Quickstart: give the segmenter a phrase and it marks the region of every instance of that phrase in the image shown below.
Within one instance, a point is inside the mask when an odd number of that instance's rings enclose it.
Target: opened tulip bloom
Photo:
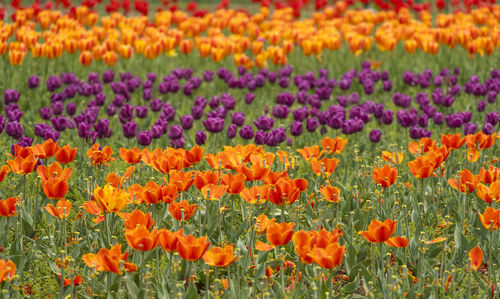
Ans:
[[[394,184],[396,182],[398,175],[398,171],[396,167],[392,168],[388,165],[385,165],[381,168],[375,168],[372,173],[372,176],[376,184],[380,184],[383,188],[387,188]]]
[[[4,200],[0,200],[0,216],[6,217],[15,216],[16,214],[16,205],[19,201],[18,197],[10,197]]]
[[[159,240],[159,235],[157,230],[149,231],[146,226],[138,224],[135,228],[131,229],[127,229],[125,232],[125,237],[129,245],[133,248],[137,250],[144,251],[149,251],[157,247]]]
[[[495,231],[499,229],[500,227],[500,210],[495,209],[491,207],[487,207],[482,215],[479,212],[479,217],[482,224],[484,228],[491,231]]]
[[[213,247],[208,250],[203,256],[204,262],[211,266],[222,267],[226,267],[233,263],[236,259],[236,257],[233,253],[234,245],[228,245],[223,248],[219,247]]]
[[[383,223],[377,220],[372,220],[369,226],[367,231],[360,232],[360,234],[371,243],[381,243],[387,241],[393,234],[395,230],[397,221],[394,221],[390,219],[386,219]]]
[[[45,207],[44,208],[49,214],[57,218],[65,220],[69,216],[71,209],[71,202],[68,201],[63,198],[60,198],[55,207],[51,204],[49,204]]]
[[[120,158],[127,163],[132,164],[137,164],[141,161],[142,157],[142,150],[139,149],[135,147],[131,149],[120,148]]]
[[[77,148],[72,148],[68,145],[64,145],[63,147],[59,148],[56,152],[56,158],[59,163],[63,164],[67,164],[71,163],[75,159],[77,152]]]
[[[317,247],[313,248],[309,254],[316,263],[323,268],[331,269],[339,265],[342,261],[343,256],[345,252],[345,246],[341,246],[337,243],[332,243],[325,248]]]
[[[66,180],[62,178],[55,177],[51,177],[50,179],[44,180],[42,184],[42,188],[46,196],[51,199],[59,199],[64,197],[68,191],[69,190],[69,186]]]
[[[177,249],[178,237],[179,235],[183,235],[183,229],[178,230],[180,231],[173,232],[166,229],[160,229],[159,232],[159,242],[163,250],[167,252],[175,252]]]
[[[132,272],[137,272],[137,267],[135,264],[127,262],[126,261],[128,257],[128,252],[121,254],[121,244],[117,244],[109,249],[105,248],[100,249],[98,253],[96,254],[89,253],[82,256],[82,259],[89,268],[93,268],[97,271],[104,272],[111,272],[122,275],[123,271]]]
[[[409,241],[407,238],[403,237],[391,237],[386,241],[384,242],[388,245],[392,247],[400,248],[403,247],[407,247],[409,242]]]
[[[196,204],[190,205],[189,204],[186,200],[181,200],[183,201],[179,202],[174,201],[170,204],[168,209],[170,213],[176,220],[180,221],[184,221],[190,219],[194,214],[196,210]]]
[[[339,202],[340,200],[340,192],[341,192],[339,188],[331,186],[322,186],[321,188],[320,186],[320,191],[326,201],[331,202]]]
[[[0,259],[0,282],[5,281],[9,281],[13,279],[16,271],[16,265],[10,260],[6,261],[2,259]]]
[[[105,212],[118,212],[122,210],[128,203],[129,199],[129,195],[126,191],[112,186],[108,184],[104,188],[98,187],[94,190],[94,197],[97,203],[101,209]]]

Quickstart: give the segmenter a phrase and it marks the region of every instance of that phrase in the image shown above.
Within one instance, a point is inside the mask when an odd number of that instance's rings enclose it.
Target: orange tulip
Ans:
[[[222,175],[222,180],[223,184],[227,186],[227,192],[231,194],[239,194],[245,187],[245,175],[239,173],[235,175],[231,174],[228,174]]]
[[[340,200],[340,192],[341,192],[339,188],[331,186],[322,186],[321,188],[320,186],[320,191],[326,201],[331,202],[339,202]]]
[[[30,155],[24,158],[20,156],[17,157],[12,160],[7,160],[7,163],[10,167],[13,172],[17,174],[27,174],[31,173],[34,169],[37,163],[37,161],[34,155]]]
[[[90,161],[92,166],[99,165],[109,165],[109,162],[112,161],[116,160],[116,158],[112,158],[111,156],[113,152],[111,148],[107,146],[106,146],[102,149],[100,149],[100,145],[96,143],[86,152],[87,156],[88,157]]]
[[[382,153],[381,155],[382,159],[393,164],[401,164],[404,158],[404,154],[401,152],[397,152],[391,153],[387,151],[382,151]]]
[[[253,187],[243,189],[240,193],[241,198],[248,202],[252,204],[262,204],[266,202],[269,190],[269,186],[267,185],[261,186],[257,185],[255,186],[251,186]]]
[[[326,137],[321,140],[321,144],[323,148],[324,151],[328,154],[340,154],[344,149],[348,141],[348,139],[344,139],[340,137],[338,137],[332,138]]]
[[[477,175],[473,175],[468,169],[466,169],[459,172],[459,178],[460,182],[458,182],[458,180],[453,178],[448,180],[449,185],[451,186],[455,189],[461,192],[466,193],[470,193],[474,191],[479,181],[479,177]]]
[[[280,246],[288,244],[292,238],[294,232],[293,227],[294,229],[295,224],[294,222],[288,223],[282,222],[284,223],[270,223],[267,228],[266,235],[267,239],[271,245],[276,246]]]
[[[205,185],[212,184],[217,185],[219,182],[219,176],[218,172],[211,171],[209,170],[210,171],[199,172],[201,171],[196,171],[194,179],[194,184],[198,190],[202,191],[201,190]]]
[[[492,165],[486,170],[485,168],[481,168],[479,175],[480,181],[486,184],[490,184],[497,180],[499,177],[499,168],[496,167]]]
[[[301,189],[296,186],[294,181],[289,179],[281,178],[276,184],[272,185],[267,194],[267,199],[271,202],[277,205],[290,204],[296,201],[299,197],[301,193]]]
[[[37,172],[42,181],[45,181],[49,179],[54,177],[57,178],[64,180],[68,180],[70,177],[72,173],[72,168],[70,167],[63,169],[62,168],[58,162],[53,162],[52,164],[47,167],[48,166],[41,165],[37,167]]]
[[[428,177],[432,174],[434,169],[434,165],[432,161],[426,156],[418,156],[415,160],[408,162],[409,167],[411,172],[416,178],[420,178],[423,179]]]
[[[10,197],[4,200],[0,200],[0,216],[7,217],[13,216],[16,215],[16,205],[19,201],[18,197]]]
[[[219,247],[213,247],[208,250],[203,256],[205,263],[211,266],[222,267],[226,267],[233,263],[236,259],[236,257],[233,253],[234,245],[227,245],[223,248]]]
[[[125,237],[129,245],[133,248],[140,251],[148,251],[152,250],[158,246],[159,240],[159,234],[156,228],[150,232],[146,226],[138,224],[135,228],[131,229],[127,229],[125,232]]]
[[[201,190],[203,197],[208,200],[218,200],[226,193],[227,187],[226,185],[225,185],[206,184]]]
[[[314,158],[317,159],[319,159],[323,152],[324,151],[320,151],[320,149],[318,145],[314,145],[316,146],[306,147],[305,147],[301,149],[297,149],[297,152],[307,161],[308,161]]]
[[[112,272],[118,274],[123,274],[123,270],[130,272],[137,272],[137,267],[135,264],[127,262],[126,261],[128,257],[128,252],[121,254],[121,244],[117,244],[109,249],[105,248],[100,249],[98,253],[96,254],[89,253],[82,256],[82,259],[88,267],[93,268],[97,271],[108,272]]]
[[[179,235],[183,235],[183,229],[178,230],[180,231],[173,232],[166,229],[160,229],[158,233],[159,233],[159,242],[163,250],[167,252],[175,252],[177,249],[178,237]]]
[[[372,173],[372,176],[375,182],[375,183],[380,184],[383,188],[387,188],[394,184],[397,179],[398,175],[398,171],[396,167],[392,168],[388,165],[385,165],[381,168],[375,168]]]
[[[313,258],[309,254],[314,247],[316,242],[318,233],[315,231],[311,231],[307,232],[302,230],[301,231],[295,232],[292,238],[294,245],[295,250],[299,256],[302,263],[306,264],[310,264],[314,262]]]
[[[431,139],[427,137],[425,137],[418,140],[420,141],[417,142],[410,142],[408,147],[410,152],[414,154],[421,153],[425,153],[429,151],[429,149],[435,147],[436,141]]]
[[[270,169],[266,167],[264,167],[257,165],[253,165],[250,167],[244,166],[246,165],[242,165],[236,169],[238,173],[242,173],[246,176],[246,181],[258,181],[262,180],[267,176],[270,171]]]
[[[441,134],[441,143],[449,149],[453,150],[458,149],[465,143],[465,138],[462,138],[461,133],[457,134],[449,135]]]
[[[6,261],[2,259],[0,259],[0,282],[5,281],[9,281],[13,279],[16,271],[16,265],[10,260]]]
[[[337,167],[339,160],[336,158],[329,158],[325,157],[320,160],[318,160],[314,158],[309,161],[311,165],[313,172],[317,175],[322,175],[329,176],[334,172]]]
[[[2,182],[10,171],[10,169],[8,165],[3,165],[0,169],[0,182]]]
[[[193,184],[194,182],[193,175],[193,171],[186,172],[182,171],[172,170],[169,173],[169,182],[171,183],[168,183],[166,179],[164,177],[165,184],[174,184],[179,192],[184,192],[190,188]]]
[[[198,238],[192,235],[185,236],[181,234],[177,235],[178,241],[176,246],[176,250],[183,259],[187,261],[196,261],[200,259],[205,253],[210,245],[210,242],[207,241],[208,238],[206,236]]]
[[[178,203],[178,202],[174,201],[170,204],[168,209],[170,213],[176,220],[180,221],[184,221],[189,219],[194,215],[196,208],[196,204],[190,205],[189,204],[186,200],[182,200],[182,201]]]
[[[270,223],[275,223],[276,221],[276,219],[269,219],[266,215],[262,214],[258,216],[254,228],[257,233],[265,233]]]
[[[324,248],[315,247],[311,252],[310,255],[314,261],[316,263],[320,266],[327,269],[331,269],[339,265],[342,261],[343,256],[345,252],[345,246],[341,246],[337,243],[333,243]]]
[[[483,214],[478,213],[481,222],[482,224],[487,230],[494,231],[498,230],[500,227],[500,210],[497,210],[491,207],[487,207],[484,212]]]
[[[489,187],[484,185],[480,183],[477,185],[476,190],[477,196],[483,200],[488,203],[491,203],[495,201],[500,201],[500,181],[494,181]]]
[[[360,232],[361,235],[370,242],[375,243],[381,243],[387,241],[391,237],[395,230],[397,221],[394,221],[390,219],[386,219],[383,223],[377,220],[372,220],[369,226],[367,231]]]
[[[477,246],[472,249],[469,252],[470,263],[471,269],[476,270],[478,270],[480,267],[482,265],[484,256],[483,257],[483,252],[479,246]]]
[[[124,190],[114,187],[108,184],[104,188],[98,187],[94,190],[94,198],[101,209],[105,212],[118,212],[124,208],[128,203],[129,198],[129,194]]]
[[[135,147],[130,150],[129,150],[125,148],[120,148],[120,158],[125,162],[131,164],[136,164],[140,162],[142,158],[142,151]]]
[[[384,242],[388,245],[392,247],[400,248],[403,247],[407,247],[409,242],[410,241],[406,238],[402,237],[391,237],[391,238]]]
[[[64,197],[68,191],[69,190],[69,186],[66,180],[61,178],[56,177],[52,177],[48,179],[43,181],[42,186],[44,192],[47,197],[51,199],[60,199]]]
[[[140,209],[136,209],[130,213],[121,213],[120,215],[124,220],[124,225],[127,230],[134,229],[136,226],[141,225],[145,226],[147,230],[150,230],[154,224],[154,220],[152,218],[150,213],[143,213]]]
[[[51,139],[47,140],[41,144],[34,145],[32,148],[33,148],[33,152],[35,156],[41,159],[46,159],[51,157],[54,156],[59,148],[57,144],[57,142],[55,142]]]
[[[67,164],[71,163],[75,159],[77,151],[77,148],[72,148],[68,145],[65,145],[57,150],[56,153],[56,160],[62,164]]]
[[[57,218],[65,220],[69,216],[71,209],[71,202],[68,201],[63,198],[60,198],[55,207],[51,204],[49,204],[45,207],[44,208],[49,214]]]

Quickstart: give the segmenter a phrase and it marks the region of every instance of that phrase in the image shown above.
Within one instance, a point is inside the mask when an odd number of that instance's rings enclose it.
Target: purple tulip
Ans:
[[[152,140],[152,135],[151,131],[146,130],[144,131],[140,131],[137,136],[137,141],[140,145],[144,146],[148,146],[151,144]]]
[[[182,128],[182,129],[187,130],[191,129],[193,125],[194,118],[190,115],[186,114],[188,115],[181,116],[180,119],[179,117]]]
[[[228,126],[227,131],[227,137],[230,139],[232,139],[236,137],[237,130],[237,126],[234,124],[232,124]]]
[[[210,132],[213,133],[221,132],[224,128],[224,119],[212,117],[205,120],[202,120],[202,123],[205,129]]]
[[[264,131],[268,131],[273,128],[274,123],[274,119],[264,115],[260,116],[259,116],[255,122],[254,120],[254,125],[260,130]]]
[[[246,140],[252,139],[254,135],[254,133],[253,129],[251,125],[246,125],[242,127],[239,133],[240,137]]]
[[[239,127],[243,125],[245,121],[245,114],[241,112],[235,112],[231,114],[231,117],[232,123]]]
[[[163,103],[161,99],[156,99],[152,101],[151,101],[149,105],[150,107],[153,112],[157,112],[161,110],[163,107]]]
[[[124,137],[128,138],[132,138],[136,137],[138,131],[138,127],[136,123],[132,121],[129,122],[124,124],[122,124],[122,126]]]
[[[303,131],[303,127],[302,122],[298,121],[294,121],[293,123],[292,121],[290,128],[290,132],[292,136],[299,136],[301,135]]]
[[[182,137],[182,132],[183,134],[182,127],[179,125],[173,125],[172,127],[171,125],[168,135],[170,139],[178,139]]]
[[[136,106],[135,108],[136,116],[141,119],[145,118],[147,116],[148,110],[147,106]]]
[[[20,139],[23,135],[24,133],[24,129],[20,123],[16,121],[12,122],[7,122],[6,126],[5,127],[5,133],[10,136],[16,139]]]
[[[206,133],[202,130],[199,130],[195,135],[195,140],[196,144],[200,145],[204,145],[206,141],[207,137]]]
[[[40,82],[40,78],[38,76],[34,75],[33,75],[29,77],[27,83],[28,88],[33,89],[37,88],[39,86]]]
[[[370,141],[375,143],[379,142],[381,137],[382,133],[380,130],[374,129],[370,131],[369,135]]]

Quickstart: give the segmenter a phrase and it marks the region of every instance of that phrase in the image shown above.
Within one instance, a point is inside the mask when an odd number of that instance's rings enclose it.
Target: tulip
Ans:
[[[16,265],[10,260],[6,261],[2,259],[0,259],[0,282],[5,281],[9,281],[13,279],[16,272]]]
[[[388,165],[385,165],[381,168],[375,168],[372,173],[372,176],[376,184],[380,184],[383,188],[387,188],[394,184],[397,179],[398,175],[398,172],[396,167],[392,168]]]
[[[137,250],[142,251],[148,251],[152,250],[158,246],[159,240],[159,232],[155,229],[150,232],[148,228],[142,224],[138,224],[132,229],[127,229],[125,232],[125,237],[129,246]]]
[[[105,248],[100,249],[98,253],[96,254],[89,253],[82,256],[82,259],[88,267],[93,268],[97,271],[112,272],[118,274],[123,274],[123,270],[130,272],[137,272],[137,267],[135,264],[127,262],[126,261],[128,257],[128,252],[121,254],[121,244],[117,244],[109,249]]]
[[[276,246],[281,246],[285,245],[289,243],[293,236],[294,232],[293,228],[294,228],[295,224],[294,222],[288,223],[282,222],[284,223],[270,223],[267,229],[266,234],[267,239],[271,245]]]
[[[205,253],[210,245],[210,242],[207,241],[208,238],[206,236],[198,238],[192,235],[185,236],[181,234],[177,235],[178,241],[176,246],[176,250],[183,259],[187,261],[196,261],[200,259]]]
[[[10,197],[4,200],[0,200],[0,215],[4,217],[16,216],[16,205],[19,201],[18,197]]]
[[[320,186],[320,191],[326,201],[331,202],[339,202],[340,200],[340,189],[336,187],[330,186],[322,186],[321,188]]]
[[[497,210],[491,207],[487,207],[482,215],[479,212],[479,217],[482,224],[484,228],[491,231],[495,231],[499,229],[500,227],[500,210]]]
[[[345,252],[345,246],[341,246],[337,243],[333,243],[324,248],[320,248],[316,247],[311,251],[310,255],[314,261],[316,263],[320,266],[327,269],[331,269],[339,265],[342,261],[343,256]]]
[[[391,219],[386,219],[383,223],[377,220],[372,220],[369,226],[367,231],[360,232],[361,235],[370,242],[375,243],[381,243],[387,241],[391,237],[395,230],[397,221],[389,220]]]
[[[196,210],[196,204],[190,205],[189,204],[186,200],[182,200],[182,201],[178,203],[178,202],[174,201],[170,204],[168,209],[173,218],[174,218],[179,221],[184,221],[190,219],[194,214]]]
[[[469,252],[470,263],[471,269],[476,270],[478,270],[481,265],[482,265],[483,261],[483,252],[479,246],[477,246],[472,249]]]
[[[205,263],[211,266],[222,267],[226,267],[233,263],[236,259],[236,257],[233,253],[234,245],[227,245],[223,248],[219,247],[213,247],[208,250],[203,256]]]
[[[44,208],[49,214],[55,217],[63,220],[67,218],[69,216],[71,209],[71,202],[68,201],[63,198],[60,198],[55,207],[51,204],[49,204],[45,207]]]
[[[130,195],[126,191],[112,186],[108,184],[104,188],[98,187],[94,190],[94,197],[97,203],[102,210],[109,213],[114,212],[118,212],[122,210],[128,203]]]
[[[77,148],[72,148],[68,145],[64,145],[63,147],[59,148],[56,152],[56,158],[59,163],[64,164],[68,164],[72,162],[75,159],[77,151]]]
[[[124,225],[127,230],[131,230],[140,225],[144,226],[149,231],[154,224],[154,220],[152,218],[150,213],[143,213],[140,209],[136,209],[130,213],[121,213],[120,215],[124,220]]]

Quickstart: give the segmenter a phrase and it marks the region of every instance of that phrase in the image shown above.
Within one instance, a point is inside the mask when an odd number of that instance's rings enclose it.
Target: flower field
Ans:
[[[0,286],[3,298],[367,298],[497,298],[499,293],[500,205],[500,119],[498,97],[500,90],[500,6],[491,1],[247,1],[81,1],[15,1],[0,7],[0,67],[5,75],[0,82],[3,103],[0,107],[0,226]]]

